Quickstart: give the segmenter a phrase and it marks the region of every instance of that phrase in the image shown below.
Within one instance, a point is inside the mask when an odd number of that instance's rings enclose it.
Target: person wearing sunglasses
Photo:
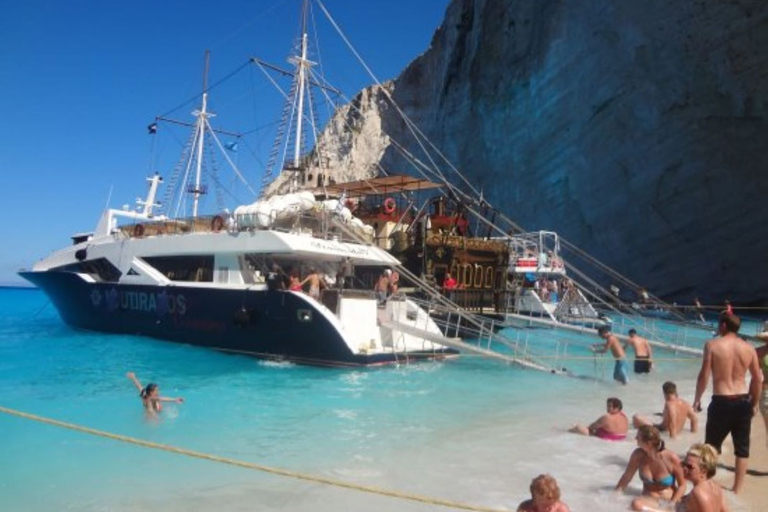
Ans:
[[[646,512],[729,512],[728,506],[722,487],[712,479],[715,475],[718,462],[718,454],[716,449],[709,444],[698,443],[690,447],[681,465],[686,479],[693,484],[693,490],[672,508],[666,507],[661,501],[650,498],[639,498],[635,501],[639,508],[635,509]]]

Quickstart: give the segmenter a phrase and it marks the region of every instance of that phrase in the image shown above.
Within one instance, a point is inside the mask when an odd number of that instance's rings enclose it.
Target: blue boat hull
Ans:
[[[72,327],[101,332],[147,336],[170,341],[185,343],[263,358],[322,366],[364,366],[443,358],[458,354],[454,349],[407,353],[356,354],[351,351],[336,327],[321,314],[314,303],[290,292],[280,291],[119,284],[99,282],[91,284],[72,272],[47,271],[43,272],[23,272],[19,274],[45,291],[65,322]]]

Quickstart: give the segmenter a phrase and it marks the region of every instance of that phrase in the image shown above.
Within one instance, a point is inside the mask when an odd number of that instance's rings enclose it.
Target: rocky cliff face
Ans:
[[[551,229],[657,294],[688,302],[694,294],[710,300],[768,300],[768,207],[768,150],[768,3],[760,0],[719,0],[620,2],[601,0],[570,2],[563,0],[453,0],[429,50],[409,65],[391,86],[395,101],[488,199],[528,229]],[[358,134],[335,126],[332,146],[343,148],[374,147],[367,157],[349,156],[369,173],[377,161],[393,172],[409,169],[383,132],[419,153],[395,109],[382,109],[381,91],[372,90],[366,98],[370,108],[361,115],[376,120]]]

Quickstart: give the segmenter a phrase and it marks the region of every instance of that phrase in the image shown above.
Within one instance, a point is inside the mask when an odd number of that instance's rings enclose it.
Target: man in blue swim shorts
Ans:
[[[611,332],[609,326],[601,326],[598,330],[598,336],[605,340],[605,344],[596,344],[592,346],[593,350],[598,353],[604,353],[610,350],[615,359],[614,376],[614,380],[626,385],[628,381],[629,366],[627,361],[625,352],[620,342]]]

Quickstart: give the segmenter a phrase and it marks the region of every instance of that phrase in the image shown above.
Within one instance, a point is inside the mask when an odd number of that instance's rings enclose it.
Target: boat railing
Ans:
[[[373,237],[370,231],[361,226],[347,225],[343,230],[337,225],[344,221],[329,212],[313,212],[284,216],[273,215],[266,227],[253,224],[240,224],[236,216],[224,214],[169,219],[165,218],[157,219],[137,220],[132,223],[122,225],[116,229],[115,234],[127,238],[141,238],[153,236],[180,235],[199,233],[206,233],[256,231],[273,231],[311,236],[315,238],[351,243],[359,243],[359,237],[371,243]],[[350,230],[354,232],[355,236],[349,234]]]

